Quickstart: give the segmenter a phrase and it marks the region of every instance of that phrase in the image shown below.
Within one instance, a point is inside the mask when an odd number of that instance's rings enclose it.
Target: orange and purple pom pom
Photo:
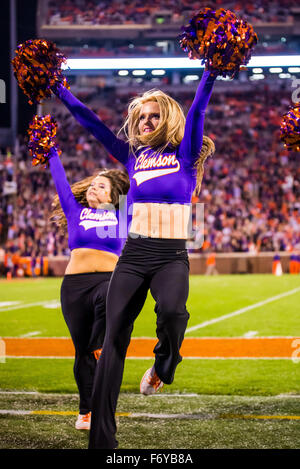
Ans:
[[[28,133],[29,137],[29,145],[28,143],[29,152],[32,157],[32,165],[36,166],[39,164],[43,165],[47,165],[51,149],[53,148],[60,154],[62,153],[58,148],[58,146],[55,141],[55,138],[57,130],[57,123],[51,115],[47,115],[43,117],[36,115],[33,118],[33,119],[29,125]]]
[[[285,147],[289,150],[296,151],[300,151],[300,102],[291,107],[289,111],[283,115],[281,123],[280,132],[280,136],[281,140],[284,144]]]
[[[222,76],[228,76],[232,79],[239,71],[241,66],[246,66],[251,57],[251,50],[256,45],[258,40],[257,35],[254,31],[252,26],[245,21],[237,17],[234,13],[229,10],[222,9],[214,10],[210,8],[205,8],[199,12],[190,20],[189,25],[182,28],[183,32],[180,36],[180,45],[183,50],[188,53],[189,59],[200,59],[205,66],[205,69]]]
[[[66,78],[63,76],[61,68],[62,64],[66,63],[66,58],[59,50],[53,42],[42,39],[37,39],[33,40],[28,40],[16,48],[16,55],[12,62],[14,74],[20,87],[28,98],[30,104],[38,103],[45,99],[50,98],[52,92],[51,88],[60,83],[69,88]]]

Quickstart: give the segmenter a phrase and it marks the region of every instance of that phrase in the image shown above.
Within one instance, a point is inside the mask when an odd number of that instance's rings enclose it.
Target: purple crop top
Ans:
[[[72,192],[63,167],[56,150],[52,149],[50,154],[49,163],[50,169],[57,191],[61,205],[67,220],[68,228],[68,241],[70,250],[78,248],[89,248],[113,253],[119,256],[127,235],[127,230],[123,235],[120,226],[120,214],[119,210],[114,210],[113,205],[111,210],[87,208],[77,202]]]
[[[165,149],[163,153],[156,153],[151,147],[144,147],[136,152],[136,156],[129,152],[129,144],[118,138],[111,132],[95,113],[87,108],[64,87],[60,85],[55,92],[80,124],[88,130],[104,145],[108,152],[123,164],[127,169],[130,180],[130,202],[176,203],[183,204],[191,202],[191,197],[196,185],[196,173],[195,164],[202,146],[205,111],[209,101],[216,76],[211,75],[209,71],[204,71],[193,102],[187,115],[184,136],[179,146]]]

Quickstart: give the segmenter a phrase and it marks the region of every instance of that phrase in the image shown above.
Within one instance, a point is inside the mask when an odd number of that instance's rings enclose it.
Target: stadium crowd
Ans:
[[[226,1],[218,0],[212,2],[199,0],[192,3],[188,0],[166,0],[162,2],[159,0],[109,0],[90,0],[86,2],[82,0],[50,0],[48,4],[48,8],[44,22],[51,25],[83,25],[144,24],[153,22],[154,16],[167,11],[170,15],[170,21],[174,23],[180,23],[190,17],[193,13],[205,7],[220,8],[230,9],[238,14],[248,21],[254,24],[259,22],[266,23],[270,22],[275,23],[283,23],[292,21],[292,16],[291,8],[298,6],[298,0],[275,0],[271,2],[267,0]]]
[[[291,90],[273,90],[267,85],[260,82],[244,93],[232,84],[226,93],[214,93],[206,114],[205,133],[216,142],[216,155],[205,163],[205,173],[200,197],[194,197],[193,202],[204,203],[204,246],[200,242],[202,233],[196,231],[194,250],[201,252],[208,246],[216,252],[300,251],[300,176],[299,155],[285,149],[279,138],[279,129],[281,117],[290,105]],[[67,237],[49,222],[51,203],[55,190],[49,170],[39,167],[32,167],[27,148],[27,136],[19,137],[19,145],[14,149],[3,149],[0,158],[0,185],[2,189],[0,213],[0,233],[2,250],[21,256],[69,255]],[[58,139],[62,152],[62,159],[70,184],[91,174],[99,167],[122,167],[97,141],[78,125],[73,117],[69,115],[59,101],[54,98],[51,102],[51,112],[59,124]],[[119,96],[112,90],[100,96],[90,96],[84,98],[88,104],[115,133],[120,129],[128,101],[131,96]],[[193,98],[193,93],[188,86],[186,91],[179,94],[168,92],[181,103],[186,112]]]

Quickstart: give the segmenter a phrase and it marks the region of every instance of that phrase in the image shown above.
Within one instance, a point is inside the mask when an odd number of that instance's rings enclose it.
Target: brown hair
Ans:
[[[213,141],[208,137],[207,136],[203,136],[203,141],[199,156],[195,164],[195,167],[197,171],[197,181],[195,191],[196,195],[199,195],[201,188],[204,172],[204,163],[205,161],[208,157],[213,155],[215,151],[215,145]]]
[[[130,187],[130,184],[128,174],[123,171],[115,169],[102,169],[97,171],[94,175],[90,176],[71,185],[71,189],[76,201],[85,207],[89,207],[86,195],[88,188],[95,177],[102,176],[110,180],[111,186],[111,192],[110,197],[113,205],[118,209],[119,199],[119,195],[126,195]],[[54,197],[52,204],[52,212],[49,219],[52,223],[54,223],[65,232],[67,225],[67,221],[61,206],[57,193]]]

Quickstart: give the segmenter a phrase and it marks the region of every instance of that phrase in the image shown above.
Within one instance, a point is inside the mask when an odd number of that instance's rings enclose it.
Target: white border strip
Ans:
[[[200,60],[192,60],[187,57],[150,57],[134,58],[131,57],[127,58],[73,58],[67,59],[67,63],[61,68],[72,70],[120,70],[149,69],[201,69],[205,66],[202,65]],[[300,55],[289,55],[285,56],[256,56],[252,57],[247,65],[247,68],[258,67],[273,67],[300,66]]]

